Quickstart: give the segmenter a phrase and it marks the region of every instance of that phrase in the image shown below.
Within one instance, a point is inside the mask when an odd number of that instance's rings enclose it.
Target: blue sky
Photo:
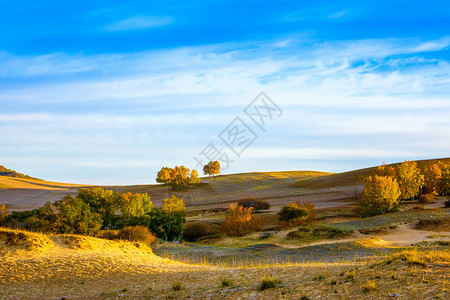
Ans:
[[[161,166],[185,165],[194,169],[194,159],[212,140],[226,150],[218,135],[239,115],[259,136],[228,169],[226,173],[255,171],[308,169],[339,172],[388,162],[449,156],[450,150],[450,50],[450,4],[446,1],[296,1],[137,1],[127,3],[121,1],[0,1],[0,164],[48,180],[96,184],[129,184],[152,183]],[[283,111],[283,115],[268,122],[266,132],[259,131],[242,111],[263,90]]]

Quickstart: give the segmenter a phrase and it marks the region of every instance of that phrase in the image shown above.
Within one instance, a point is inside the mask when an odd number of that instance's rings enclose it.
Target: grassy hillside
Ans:
[[[158,184],[123,186],[104,186],[104,188],[112,189],[116,192],[148,193],[156,206],[161,205],[163,198],[168,197],[172,194],[184,199],[188,210],[192,214],[210,211],[220,211],[225,209],[229,204],[245,197],[254,197],[266,200],[271,203],[273,211],[278,211],[281,206],[291,202],[307,200],[313,202],[319,210],[352,205],[362,188],[363,178],[371,174],[376,168],[372,167],[353,171],[336,174],[312,171],[264,172],[243,173],[202,178],[202,184],[196,188],[173,192],[167,187]],[[46,202],[59,200],[66,194],[76,194],[78,188],[84,185],[68,184],[0,176],[0,203],[6,203],[10,210],[20,210],[37,208]],[[422,166],[437,160],[425,160],[417,162]],[[439,159],[450,163],[450,158]]]

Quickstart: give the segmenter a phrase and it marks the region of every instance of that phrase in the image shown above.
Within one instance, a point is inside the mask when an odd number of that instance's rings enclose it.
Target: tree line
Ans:
[[[398,211],[400,207],[401,202],[406,200],[417,199],[421,202],[432,202],[437,195],[445,196],[450,194],[450,165],[441,161],[429,164],[421,169],[415,161],[406,161],[396,166],[384,165],[378,167],[373,175],[369,176],[366,180],[358,202],[361,215],[365,217]]]
[[[186,210],[183,200],[173,195],[169,198],[165,198],[161,207],[154,207],[150,196],[146,193],[115,193],[111,190],[100,187],[90,187],[88,188],[80,188],[76,196],[67,195],[53,203],[48,202],[40,208],[22,212],[13,212],[9,214],[0,215],[0,225],[5,227],[18,228],[35,231],[54,233],[92,235],[97,235],[101,230],[110,229],[121,229],[127,226],[143,225],[147,227],[151,233],[164,240],[169,241],[180,240],[183,226],[186,221]]]

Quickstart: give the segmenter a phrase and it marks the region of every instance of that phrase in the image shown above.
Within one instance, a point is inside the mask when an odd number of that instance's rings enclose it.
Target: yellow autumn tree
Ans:
[[[197,184],[201,181],[198,175],[198,173],[194,168],[192,171],[184,166],[175,166],[175,168],[163,167],[157,174],[156,182],[164,184],[170,186],[174,190],[179,190],[191,184]]]
[[[372,216],[382,214],[399,210],[401,190],[396,179],[389,176],[376,176],[369,176],[365,183],[358,202],[361,214],[364,217]]]
[[[376,175],[379,176],[387,176],[394,177],[396,176],[396,172],[394,167],[391,166],[384,163],[383,164],[383,165],[377,167],[375,176]]]
[[[400,199],[405,200],[414,198],[419,195],[422,188],[424,184],[424,177],[421,173],[416,161],[408,161],[408,160],[403,163],[397,166],[396,171],[396,178],[401,192]]]
[[[208,176],[219,174],[220,172],[220,166],[221,168],[219,161],[211,161],[203,167],[203,171],[205,175],[210,175]]]
[[[150,212],[153,206],[150,196],[146,193],[134,193],[128,192],[120,195],[119,204],[121,214],[123,218],[128,219],[135,217],[141,217]]]
[[[424,193],[426,194],[430,193],[436,195],[440,194],[439,193],[439,189],[440,183],[442,180],[442,171],[440,165],[436,163],[434,163],[424,168],[424,182],[425,186]]]

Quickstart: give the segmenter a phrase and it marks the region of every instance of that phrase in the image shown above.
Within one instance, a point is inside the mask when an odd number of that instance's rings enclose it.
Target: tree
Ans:
[[[119,204],[120,209],[122,218],[126,219],[130,219],[135,217],[138,218],[143,216],[151,211],[153,204],[150,196],[146,193],[138,193],[134,194],[130,192],[128,192],[120,195]]]
[[[441,181],[439,185],[439,193],[442,195],[450,195],[450,165],[445,165],[447,166],[442,167],[442,177]]]
[[[89,235],[93,235],[99,232],[103,221],[102,216],[98,213],[92,212],[88,204],[84,202],[78,197],[73,198],[69,195],[68,195],[53,204],[57,210],[58,222],[60,226],[60,232],[65,233]]]
[[[197,171],[198,170],[193,169],[191,172],[190,179],[189,178],[189,183],[193,185],[198,184],[202,181],[201,180]]]
[[[167,241],[173,241],[178,240],[181,238],[183,227],[186,221],[186,211],[184,201],[172,195],[170,199],[168,198],[163,199],[163,204],[161,208],[152,210],[150,214],[151,218],[150,218],[148,226],[151,232],[155,234],[158,237]]]
[[[186,187],[190,184],[196,184],[200,183],[200,179],[198,176],[198,172],[195,170],[190,171],[190,169],[183,166],[173,168],[164,167],[159,171],[157,175],[156,182],[164,184],[170,186],[174,190],[179,190]]]
[[[203,171],[205,175],[209,175],[209,176],[213,175],[220,174],[220,163],[217,161],[211,161],[203,167]]]
[[[115,214],[115,211],[118,207],[120,194],[116,194],[115,196],[112,190],[106,190],[101,187],[90,187],[88,188],[80,188],[76,197],[78,199],[87,204],[93,213],[98,213],[102,218],[104,222],[105,227],[110,226],[113,218]]]
[[[424,179],[425,189],[424,193],[427,194],[439,195],[439,189],[440,183],[442,179],[442,171],[439,165],[435,163],[434,164],[427,166],[424,171]]]
[[[398,211],[400,202],[399,198],[401,194],[401,190],[396,179],[389,176],[376,176],[369,176],[364,186],[358,203],[363,217],[372,216],[391,212]]]
[[[401,192],[400,199],[405,200],[414,198],[419,195],[423,186],[424,182],[424,176],[420,174],[420,170],[417,165],[416,161],[406,161],[398,166],[397,165],[396,172],[396,178]]]
[[[374,175],[383,176],[387,176],[394,177],[396,176],[396,172],[395,168],[391,166],[384,163],[383,164],[383,165],[377,167],[376,174]]]

